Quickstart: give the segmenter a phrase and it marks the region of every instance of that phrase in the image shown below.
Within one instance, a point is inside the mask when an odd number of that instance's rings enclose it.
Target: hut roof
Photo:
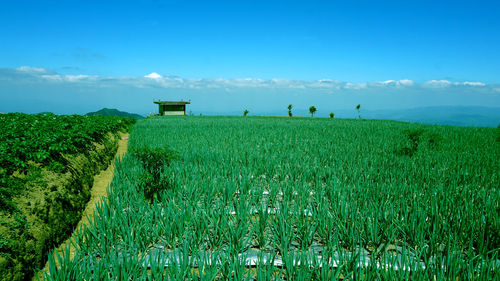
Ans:
[[[170,105],[181,105],[190,104],[190,102],[188,101],[154,101],[155,104]]]

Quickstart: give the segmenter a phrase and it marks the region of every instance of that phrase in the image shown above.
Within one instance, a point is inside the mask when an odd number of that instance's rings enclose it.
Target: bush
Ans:
[[[141,176],[139,180],[140,185],[143,190],[145,198],[152,202],[157,198],[159,192],[167,189],[170,185],[167,181],[163,180],[162,176],[171,161],[178,158],[178,153],[166,147],[159,147],[153,148],[144,146],[133,150],[131,154],[139,160],[140,160],[145,171]]]
[[[442,140],[441,136],[435,133],[430,133],[423,129],[408,129],[403,131],[405,142],[406,144],[397,151],[397,155],[404,155],[408,156],[413,157],[418,150],[421,145],[425,145],[429,149],[434,150],[439,148],[439,144]]]

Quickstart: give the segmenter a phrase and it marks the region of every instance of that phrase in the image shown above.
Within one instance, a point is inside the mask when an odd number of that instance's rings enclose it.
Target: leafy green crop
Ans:
[[[42,266],[48,249],[59,243],[70,234],[89,198],[89,187],[92,183],[94,175],[103,165],[107,166],[115,153],[117,139],[111,137],[120,130],[126,130],[136,121],[132,119],[100,116],[90,117],[76,115],[68,116],[59,116],[51,114],[32,115],[12,113],[10,114],[0,114],[0,275],[0,279],[19,280],[29,279],[35,268]]]
[[[13,173],[24,174],[35,165],[41,165],[52,170],[61,171],[65,169],[67,162],[63,155],[68,154],[85,153],[96,142],[101,142],[109,132],[115,132],[122,128],[126,128],[135,122],[135,119],[113,117],[95,116],[91,117],[76,115],[61,115],[47,114],[33,115],[17,113],[0,114],[0,188],[2,192],[0,196],[0,208],[13,208],[10,199],[13,194],[18,194],[23,181],[18,177],[12,177]]]
[[[129,144],[131,151],[142,148],[168,147],[178,152],[178,158],[159,172],[161,178],[176,185],[159,191],[153,205],[144,200],[143,185],[144,161],[132,153],[117,164],[107,200],[100,205],[91,226],[77,235],[77,251],[74,259],[61,259],[59,268],[52,261],[49,280],[63,280],[71,275],[88,280],[108,279],[171,280],[246,280],[254,277],[260,280],[374,280],[491,280],[499,278],[500,222],[499,214],[500,152],[496,143],[497,129],[422,125],[389,121],[329,119],[323,118],[192,117],[188,118],[154,118],[138,122],[132,132]],[[154,167],[161,166],[156,158]]]

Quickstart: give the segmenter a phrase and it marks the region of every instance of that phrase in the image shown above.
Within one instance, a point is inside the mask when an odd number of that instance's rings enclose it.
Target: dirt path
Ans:
[[[91,197],[82,215],[82,218],[79,222],[75,230],[80,229],[85,225],[88,225],[89,221],[88,217],[92,217],[96,208],[97,203],[103,198],[105,198],[107,189],[113,179],[114,171],[114,166],[112,162],[106,170],[102,171],[94,177],[94,181],[91,190]],[[121,137],[118,144],[118,148],[114,159],[121,159],[127,150],[129,133],[120,133]],[[75,254],[75,249],[72,245],[73,235],[63,242],[57,249],[58,253],[62,254],[64,249],[69,245],[70,249],[70,257],[73,258]],[[43,272],[48,272],[48,261],[43,269],[43,270],[34,276],[33,281],[42,280]]]

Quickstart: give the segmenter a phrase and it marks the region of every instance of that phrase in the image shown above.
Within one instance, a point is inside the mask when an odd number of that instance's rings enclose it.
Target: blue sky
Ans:
[[[223,108],[249,105],[266,110],[282,107],[291,100],[308,107],[309,103],[320,102],[334,109],[350,108],[352,103],[363,103],[372,108],[408,107],[442,105],[467,105],[500,106],[500,4],[496,1],[164,1],[20,1],[2,0],[0,12],[0,96],[5,101],[0,111],[20,110],[20,103],[35,99],[47,109],[80,112],[103,105],[147,113],[151,98],[171,99],[184,97],[193,100],[193,110],[221,112]],[[263,105],[254,99],[268,97],[272,91],[275,106]],[[328,88],[312,86],[319,81],[333,81]],[[211,106],[202,103],[205,99],[214,101]],[[68,97],[65,104],[55,100]],[[39,109],[25,107],[27,112]],[[153,72],[158,76],[143,77]],[[96,94],[90,98],[88,91]]]

